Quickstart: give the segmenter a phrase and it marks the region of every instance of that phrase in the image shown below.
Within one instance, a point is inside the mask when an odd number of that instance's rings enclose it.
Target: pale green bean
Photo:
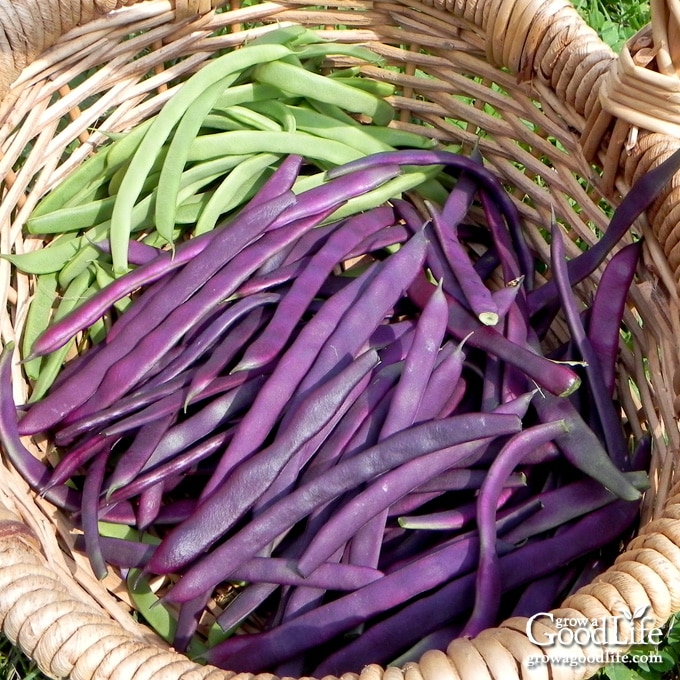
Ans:
[[[169,145],[162,167],[158,183],[158,195],[163,196],[163,200],[156,202],[155,211],[156,231],[171,244],[171,236],[175,223],[176,210],[178,202],[177,198],[180,188],[182,174],[186,166],[188,151],[191,143],[199,133],[205,118],[220,96],[233,80],[232,76],[228,76],[224,79],[218,80],[201,92],[187,108],[176,128]]]
[[[254,156],[235,167],[224,179],[216,189],[200,214],[194,234],[198,235],[213,229],[221,214],[227,212],[246,200],[250,189],[262,176],[263,172],[278,160],[281,155],[265,153]]]
[[[247,46],[229,53],[210,62],[183,84],[178,93],[167,102],[145,134],[130,163],[128,171],[123,179],[113,211],[111,227],[112,255],[115,276],[119,276],[127,271],[127,244],[131,231],[131,211],[139,196],[144,180],[153,164],[155,158],[179,121],[194,100],[205,90],[217,81],[223,81],[226,88],[228,76],[235,80],[246,68],[269,60],[280,59],[292,53],[285,45],[269,45]]]
[[[271,117],[246,106],[240,105],[235,105],[228,110],[224,115],[242,126],[243,129],[248,129],[277,132],[282,130],[282,127],[273,116]]]
[[[33,386],[29,401],[34,402],[43,397],[55,380],[76,340],[72,339],[61,348],[42,358],[39,374]],[[92,278],[91,272],[84,271],[72,281],[63,294],[54,313],[53,320],[55,321],[61,318],[98,290],[96,286],[91,286]]]
[[[6,259],[24,273],[36,275],[59,272],[62,267],[77,253],[81,246],[80,239],[76,238],[56,240],[46,248],[19,254],[0,254],[0,258]]]
[[[330,140],[321,143],[318,137],[300,132],[230,131],[198,137],[192,145],[189,154],[189,161],[202,161],[229,154],[255,153],[272,152],[282,154],[298,154],[310,159],[327,162],[333,165],[340,165],[363,156],[364,154],[346,145]]]
[[[283,92],[288,94],[314,98],[320,101],[337,105],[353,113],[360,113],[371,117],[375,125],[387,125],[394,117],[394,108],[384,100],[366,92],[286,62],[280,60],[262,63],[255,67],[254,78],[260,82],[267,83],[280,88]]]
[[[29,356],[33,342],[47,327],[51,318],[54,304],[57,294],[57,274],[53,272],[37,276],[34,283],[34,295],[28,310],[22,340],[22,356]],[[33,381],[38,377],[43,357],[39,357],[24,363],[23,367],[29,379]]]
[[[293,116],[298,130],[326,139],[337,141],[363,152],[364,155],[385,151],[394,150],[390,146],[380,141],[373,136],[370,131],[373,126],[351,126],[339,124],[337,120],[306,107],[288,105],[288,109]]]

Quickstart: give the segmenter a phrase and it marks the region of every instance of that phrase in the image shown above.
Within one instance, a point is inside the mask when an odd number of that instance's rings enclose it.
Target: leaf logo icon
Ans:
[[[642,605],[636,609],[633,615],[631,620],[635,620],[643,617],[647,609],[647,605]]]
[[[624,618],[629,621],[633,621],[635,617],[634,616],[630,611],[630,610],[625,609],[627,610],[621,610],[621,613]]]

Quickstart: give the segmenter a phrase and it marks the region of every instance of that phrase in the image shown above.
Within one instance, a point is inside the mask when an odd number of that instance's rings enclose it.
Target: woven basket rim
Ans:
[[[228,678],[230,673],[196,665],[171,650],[144,627],[127,621],[117,610],[82,592],[87,566],[77,565],[57,554],[62,549],[53,528],[63,522],[42,499],[34,500],[23,481],[12,474],[0,490],[0,531],[0,589],[13,595],[0,605],[3,631],[53,676],[81,677],[84,668],[107,668],[112,677],[121,677],[123,657],[138,678]],[[639,132],[646,154],[621,153],[631,138],[631,122],[620,119],[611,139],[618,140],[613,152],[610,140],[591,132],[620,115],[601,106],[595,86],[587,93],[581,85],[588,67],[601,83],[617,61],[611,51],[574,12],[569,0],[496,0],[460,1],[441,6],[425,3],[434,45],[446,45],[446,40],[433,28],[438,13],[455,15],[475,49],[484,51],[491,67],[508,67],[509,72],[498,71],[498,81],[511,87],[518,78],[528,81],[546,107],[558,108],[569,126],[593,149],[595,162],[604,168],[603,182],[614,203],[641,173],[657,164],[680,144],[665,132]],[[554,616],[581,617],[587,612],[614,612],[623,605],[632,609],[649,607],[659,624],[680,608],[680,507],[679,487],[672,485],[672,465],[664,467],[653,507],[647,507],[647,521],[624,555],[594,586],[566,602]],[[77,56],[62,62],[74,40],[83,45],[83,55],[94,48],[94,39],[117,30],[124,33],[130,17],[151,29],[171,23],[199,28],[221,18],[202,0],[183,0],[172,6],[165,0],[154,0],[131,6],[95,5],[60,17],[60,27],[40,49],[13,60],[21,67],[0,104],[0,120],[5,128],[17,124],[12,118],[13,105],[41,78],[59,79],[63,71],[78,67]],[[472,640],[454,640],[446,653],[431,651],[401,673],[413,678],[496,678],[497,664],[513,661],[518,668],[542,650],[527,642],[525,620],[510,620]],[[670,191],[640,227],[649,243],[648,256],[659,287],[653,290],[650,282],[636,292],[635,303],[666,310],[668,318],[651,335],[670,347],[677,325],[673,308],[677,304],[675,263],[654,234],[665,233],[669,241],[674,240],[669,226],[677,200]],[[244,21],[266,15],[294,22],[309,9],[294,0],[280,3],[268,2],[230,11]],[[367,42],[393,57],[393,51],[370,26],[353,27],[352,40]],[[42,621],[32,601],[39,591],[47,601],[46,590],[54,593],[51,607],[58,619]],[[584,677],[583,672],[593,672],[599,664],[589,664],[571,672],[558,664],[550,668],[555,677]],[[370,665],[357,676],[365,680],[392,677],[392,672]],[[33,197],[23,203],[13,196],[11,183],[6,192],[21,217],[28,213]],[[672,393],[656,426],[661,427],[675,418]],[[373,3],[338,1],[330,7],[368,9]],[[514,150],[503,146],[502,139],[493,149],[499,159],[511,155]],[[214,46],[203,38],[190,48],[196,55]],[[15,20],[0,13],[0,28],[17,27]],[[578,71],[584,52],[596,55]],[[676,357],[662,357],[662,364],[676,365]],[[185,46],[196,40],[187,30]],[[663,215],[666,221],[659,225],[651,218]],[[43,175],[41,191],[48,189],[48,179]],[[668,591],[660,593],[659,575]],[[229,37],[214,45],[229,46]],[[3,216],[12,230],[10,213]],[[466,133],[462,137],[469,142],[475,135]],[[441,105],[435,93],[433,109]],[[36,580],[18,578],[28,573]],[[64,115],[74,110],[65,104]],[[420,10],[420,0],[410,3]],[[407,5],[397,2],[394,11]],[[83,157],[74,154],[74,165]],[[513,40],[501,39],[510,32]],[[66,636],[63,627],[74,630]],[[521,110],[507,115],[519,117]]]

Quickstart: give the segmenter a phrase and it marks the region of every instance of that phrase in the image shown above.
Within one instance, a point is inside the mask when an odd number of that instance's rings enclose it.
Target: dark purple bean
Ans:
[[[389,659],[384,656],[386,665],[399,667],[401,668],[406,667],[412,663],[417,663],[425,652],[432,650],[436,650],[445,652],[448,646],[453,639],[459,636],[462,626],[459,624],[452,624],[440,628],[430,633],[413,645],[404,651],[400,650],[398,658]]]
[[[231,350],[234,354],[242,347],[236,344],[240,339],[244,341],[249,335],[244,337],[244,329],[234,326],[242,321],[243,317],[253,316],[259,320],[263,312],[262,308],[271,305],[277,304],[280,299],[280,295],[275,293],[259,293],[237,301],[230,305],[224,305],[224,311],[202,331],[194,337],[188,338],[186,343],[187,347],[183,348],[178,357],[164,371],[164,382],[166,377],[171,378],[194,365],[208,353],[212,357],[217,351],[218,342],[224,352],[228,351],[224,338],[233,338]],[[191,399],[193,391],[190,384],[187,405]],[[252,321],[246,325],[246,329],[251,328]],[[200,365],[197,370],[202,369]]]
[[[196,369],[187,390],[185,405],[189,404],[206,390],[217,380],[220,374],[231,361],[240,349],[246,346],[251,337],[261,328],[263,322],[269,317],[261,307],[257,307],[223,339],[217,343],[209,357],[200,365]]]
[[[158,485],[165,479],[172,478],[187,471],[217,451],[228,441],[232,434],[230,429],[207,438],[191,448],[178,454],[174,457],[159,464],[152,468],[141,473],[131,481],[123,487],[108,491],[106,499],[102,501],[102,507],[107,507],[108,504],[115,505],[124,500],[132,499],[146,491],[150,488]],[[194,511],[196,506],[193,504]]]
[[[294,560],[272,557],[256,557],[252,558],[236,571],[230,578],[234,580],[242,580],[250,582],[265,582],[295,586],[307,586],[329,590],[354,590],[378,579],[383,575],[380,571],[369,568],[331,562],[326,562],[320,565],[318,569],[307,577],[302,577],[297,570]]]
[[[144,489],[139,495],[137,505],[137,526],[140,531],[144,531],[152,525],[156,518],[160,510],[165,490],[164,488],[165,480],[160,481]]]
[[[594,479],[584,478],[547,491],[543,491],[535,496],[542,504],[542,510],[524,523],[504,536],[505,540],[518,544],[532,537],[557,528],[587,513],[594,511],[615,500],[615,496]],[[626,477],[633,483],[640,482],[632,473],[627,473]]]
[[[175,420],[176,415],[172,413],[154,420],[141,427],[131,443],[127,448],[124,455],[118,459],[114,468],[107,480],[106,491],[107,495],[131,482],[138,474],[153,452],[165,433]]]
[[[476,515],[476,503],[472,501],[460,505],[451,509],[419,515],[413,515],[399,514],[397,520],[400,527],[411,530],[421,529],[430,531],[437,530],[453,531],[462,529],[475,521]]]
[[[565,576],[563,571],[556,571],[531,582],[526,585],[512,612],[512,617],[519,616],[530,617],[534,615],[538,612],[549,611],[557,606],[559,601],[559,594],[563,592],[564,578]]]
[[[185,520],[195,509],[198,502],[194,499],[178,499],[165,504],[159,511],[155,524],[158,525],[175,525]]]
[[[429,208],[436,235],[443,252],[452,271],[470,308],[475,315],[484,325],[495,326],[498,322],[500,317],[498,308],[489,289],[478,276],[471,260],[465,248],[459,239],[456,230],[456,225],[445,221],[442,215],[435,206],[430,204]],[[448,199],[455,195],[455,189]]]
[[[491,246],[484,253],[480,255],[474,265],[475,270],[480,278],[485,281],[490,278],[499,266],[500,264],[500,258],[495,247]]]
[[[374,331],[383,321],[386,314],[399,299],[420,271],[422,267],[428,242],[423,232],[419,232],[395,253],[382,262],[380,269],[361,296],[342,318],[301,383],[299,390],[302,395],[331,372],[339,370],[358,352]]]
[[[399,652],[402,646],[412,644],[426,635],[465,613],[473,602],[475,576],[474,571],[449,582],[441,588],[408,604],[399,611],[372,626],[365,629],[362,635],[337,652],[328,656],[314,672],[319,678],[329,673],[340,674],[352,668],[361,668],[365,662],[379,663]],[[637,513],[637,504],[615,500],[614,503],[587,516],[567,528],[561,535],[529,543],[501,557],[500,563],[503,575],[502,590],[508,592],[557,570],[563,570],[564,565],[619,537],[630,525]],[[279,638],[277,633],[258,635],[249,641],[260,651],[264,650],[272,637]],[[315,636],[309,646],[323,644],[328,621],[325,625],[306,629]],[[210,663],[221,662],[226,646],[216,646],[210,656]],[[251,666],[248,671],[257,672],[257,666]],[[304,625],[306,620],[300,619],[297,625]],[[453,610],[451,602],[457,604]]]
[[[621,422],[621,417],[612,400],[610,391],[605,382],[599,357],[592,346],[583,326],[578,307],[569,283],[562,234],[557,224],[553,222],[551,238],[551,257],[553,269],[553,277],[572,338],[585,364],[584,372],[589,386],[589,395],[592,399],[602,430],[604,443],[615,465],[622,470],[630,469],[630,462]],[[618,330],[620,326],[620,319],[614,321]]]
[[[155,386],[150,389],[145,386],[129,396],[122,399],[113,406],[74,422],[56,431],[54,438],[58,445],[66,444],[73,441],[79,436],[92,431],[99,432],[115,420],[175,393],[189,382],[189,374],[185,374],[163,384]]]
[[[510,247],[516,254],[522,271],[517,271],[509,280],[516,278],[522,274],[526,277],[527,289],[533,289],[534,260],[525,240],[522,225],[517,208],[495,174],[487,169],[475,159],[442,150],[410,150],[388,151],[369,155],[328,170],[328,176],[332,178],[342,176],[360,169],[370,168],[383,163],[405,165],[445,165],[466,172],[479,183],[482,200],[487,193],[499,208],[506,221],[512,242]]]
[[[349,252],[347,258],[348,260],[398,244],[406,243],[410,235],[410,231],[400,224],[387,226],[374,234],[369,235],[353,250]]]
[[[406,529],[422,529],[432,531],[451,531],[460,529],[475,521],[477,514],[477,506],[476,501],[460,504],[457,508],[417,515],[399,515],[398,520],[399,526]],[[497,509],[501,508],[512,498],[514,487],[505,485],[497,500]],[[499,513],[499,518],[505,518],[505,525],[509,521],[517,521],[511,516],[506,511],[505,515]],[[527,516],[524,508],[519,508],[522,520]],[[539,506],[529,509],[529,515],[537,511]],[[497,530],[500,534],[504,526],[499,524]],[[513,508],[512,513],[519,509]]]
[[[175,630],[172,640],[173,647],[177,652],[186,653],[193,638],[197,631],[200,620],[209,602],[210,598],[210,594],[205,594],[192,601],[181,605],[177,616]]]
[[[399,366],[382,364],[375,372],[370,384],[356,398],[348,411],[340,421],[332,435],[322,446],[300,475],[300,483],[305,483],[327,470],[350,451],[356,452],[356,440],[353,439],[360,430],[361,426],[375,410],[396,383],[401,371]],[[381,418],[379,427],[383,426]]]
[[[449,194],[442,208],[441,216],[443,223],[448,229],[452,229],[457,231],[459,226],[468,214],[473,203],[474,199],[479,183],[475,175],[462,170],[453,189]],[[483,160],[477,146],[469,158],[481,168],[483,168]]]
[[[60,458],[51,474],[49,481],[46,485],[45,489],[56,487],[63,484],[78,472],[87,462],[100,455],[105,451],[107,455],[115,443],[115,439],[98,434],[86,438],[73,447],[64,455]]]
[[[418,493],[438,492],[442,492],[454,490],[478,489],[486,476],[486,470],[466,469],[453,469],[440,474],[435,478],[417,487],[414,491]],[[526,486],[526,475],[521,474],[510,474],[506,480],[506,486]]]
[[[604,269],[591,304],[588,325],[588,337],[593,348],[599,359],[603,380],[610,396],[614,394],[616,378],[616,362],[619,352],[620,328],[624,313],[625,305],[641,251],[641,241],[623,247],[623,248],[611,258]]]
[[[139,348],[151,337],[158,341],[157,334],[148,332],[171,317],[173,309],[196,311],[196,307],[206,304],[204,297],[218,300],[234,291],[225,292],[221,289],[210,295],[211,290],[218,276],[205,283],[217,270],[267,227],[294,199],[287,194],[250,211],[244,211],[245,217],[235,219],[234,224],[220,232],[220,238],[212,241],[210,248],[194,258],[172,278],[172,285],[167,286],[165,295],[154,297],[154,303],[148,306],[116,341],[106,345],[87,366],[87,370],[78,373],[31,407],[22,420],[22,433],[29,434],[47,430],[87,402],[98,389],[112,366],[116,368],[107,378],[105,386],[113,391],[114,397],[106,404],[97,398],[97,404],[90,407],[91,411],[112,403],[134,383],[134,377],[143,372],[149,365],[149,356],[143,355],[143,366],[119,360],[131,354],[137,359],[139,355]],[[192,304],[181,305],[204,284],[210,294],[202,294],[197,304],[195,295]],[[160,354],[153,346],[150,350],[155,362]],[[146,339],[138,343],[140,336]],[[166,345],[168,337],[162,337]],[[129,375],[122,369],[129,370]]]
[[[300,170],[304,161],[302,156],[294,154],[290,154],[283,160],[254,196],[250,200],[247,207],[252,208],[265,204],[267,201],[291,191],[295,182],[298,178]]]
[[[203,489],[202,498],[206,497],[221,484],[233,467],[241,460],[255,452],[265,440],[320,350],[344,313],[359,297],[377,272],[376,268],[371,268],[334,296],[328,299],[317,313],[304,327],[297,338],[279,361],[237,429],[234,439],[226,450],[212,477]]]
[[[398,341],[406,335],[415,329],[415,321],[410,319],[396,322],[380,324],[375,330],[368,340],[368,346],[377,350],[385,349],[392,343]]]
[[[24,478],[31,488],[39,492],[48,484],[51,476],[51,470],[28,450],[21,441],[17,419],[17,410],[13,399],[12,378],[12,359],[14,351],[14,343],[9,343],[4,346],[0,355],[0,440],[5,454],[16,471]],[[81,494],[68,486],[59,486],[45,491],[44,496],[58,507],[64,510],[71,511],[79,510],[81,506]]]
[[[497,290],[492,293],[493,300],[497,307],[500,320],[503,319],[508,315],[510,309],[515,302],[523,284],[524,279],[522,277],[506,284],[504,287]]]
[[[260,376],[256,375],[238,385],[209,402],[194,414],[178,423],[168,430],[156,447],[141,470],[146,470],[169,460],[178,453],[231,422],[248,408],[266,380],[266,376]],[[242,376],[233,374],[234,382]]]
[[[102,553],[107,564],[114,566],[125,568],[143,568],[155,549],[155,545],[131,540],[104,536],[100,536],[99,540]],[[75,548],[78,550],[85,550],[85,537],[81,534],[75,537]]]
[[[488,352],[510,364],[521,369],[540,386],[552,393],[564,396],[571,394],[578,388],[580,381],[576,373],[566,366],[554,363],[524,346],[517,345],[509,341],[495,329],[481,324],[449,296],[449,332],[458,339],[466,338],[469,345]],[[409,288],[409,296],[421,309],[432,294],[435,287],[420,276]]]
[[[220,627],[225,631],[233,631],[244,621],[257,610],[258,607],[275,591],[280,587],[278,584],[264,583],[254,583],[239,591],[235,598],[232,599],[222,613],[218,616],[216,620]]]
[[[456,389],[460,383],[465,355],[463,351],[463,342],[457,345],[447,342],[438,354],[438,363],[433,369],[415,418],[415,422],[421,422],[441,417],[443,411],[450,411],[450,401],[456,392]]]
[[[510,438],[488,469],[486,478],[481,487],[477,500],[477,522],[480,540],[480,553],[477,571],[475,604],[471,615],[464,629],[464,634],[472,636],[491,626],[496,619],[500,605],[501,581],[499,558],[496,547],[497,533],[496,524],[498,503],[504,489],[506,479],[533,449],[553,440],[568,430],[568,425],[562,420],[530,427]]]
[[[114,506],[104,509],[100,509],[100,518],[108,522],[128,526],[134,526],[136,522],[136,516],[135,509],[131,503],[127,502],[124,502]],[[74,521],[77,521],[77,514],[73,516]]]
[[[203,501],[193,516],[166,536],[149,567],[153,569],[162,564],[187,564],[200,552],[204,551],[231,528],[273,482],[281,470],[300,447],[323,428],[356,385],[373,369],[377,362],[377,353],[369,351],[362,355],[345,370],[313,391],[302,403],[290,426],[283,431],[270,446],[237,465],[231,473],[228,484],[222,485]]]
[[[311,460],[316,460],[321,446],[327,441],[330,436],[336,437],[336,428],[348,411],[366,391],[375,376],[371,373],[367,373],[352,389],[340,405],[335,408],[330,418],[321,430],[299,447],[281,470],[276,478],[268,488],[262,493],[253,507],[253,513],[257,514],[284,495],[290,492],[295,486],[298,481],[303,470],[307,468]]]
[[[487,414],[474,414],[457,416],[414,426],[389,437],[375,445],[341,462],[271,506],[248,524],[247,529],[238,532],[205,557],[200,558],[171,590],[167,597],[181,601],[192,598],[194,588],[212,587],[221,580],[220,574],[230,573],[245,554],[251,556],[295,523],[306,516],[322,503],[330,501],[350,489],[414,458],[464,443],[515,431],[520,428],[520,420],[514,416]],[[179,533],[175,541],[182,544],[175,550],[163,550],[163,546],[156,552],[149,568],[156,573],[172,573],[194,559],[199,550],[198,545],[192,545],[191,536]]]
[[[424,492],[420,493],[415,489],[395,502],[391,504],[387,511],[390,518],[410,515],[421,509],[426,504],[433,500],[440,498],[443,492],[441,491]],[[383,537],[383,544],[385,541],[385,537]],[[384,553],[384,545],[382,550]]]
[[[244,355],[235,370],[247,370],[267,363],[277,356],[289,339],[293,330],[328,276],[332,273],[333,269],[345,259],[354,247],[368,235],[394,222],[394,213],[390,207],[385,206],[355,216],[346,220],[342,226],[333,232],[326,242],[312,258],[308,265],[294,281],[291,288],[283,297],[274,314],[272,319],[257,340],[248,346]]]
[[[647,434],[643,435],[636,445],[631,458],[631,469],[636,471],[640,470],[645,471],[650,469],[653,442],[651,434]]]
[[[277,269],[281,267],[288,267],[293,265],[316,254],[334,232],[344,224],[344,220],[339,220],[318,227],[301,236],[296,243],[292,244],[287,250],[283,251],[272,258],[256,272],[256,276],[272,273]]]
[[[510,306],[504,320],[504,335],[507,341],[517,347],[531,347],[527,341],[529,333],[529,320],[523,310],[524,307],[517,303]],[[519,365],[505,365],[503,374],[502,395],[502,400],[508,400],[525,393],[534,387],[534,383],[529,379],[526,372]],[[541,354],[536,346],[536,351]]]
[[[448,317],[448,305],[441,286],[439,286],[426,304],[416,324],[414,336],[406,357],[402,374],[396,386],[385,422],[381,430],[380,437],[383,438],[412,425],[415,421],[422,403],[446,333]]]
[[[487,223],[494,239],[494,250],[499,259],[504,280],[506,284],[519,278],[529,276],[527,280],[527,289],[531,290],[531,282],[533,281],[534,265],[532,260],[530,272],[523,270],[512,240],[506,226],[503,213],[496,201],[496,195],[491,195],[484,190],[480,190],[480,201],[482,205]]]
[[[237,288],[232,297],[234,299],[264,292],[272,288],[288,283],[296,278],[304,270],[312,256],[301,259],[292,264],[280,267],[266,274],[254,276],[248,279]]]
[[[680,148],[657,166],[640,177],[623,197],[612,217],[602,238],[581,254],[569,261],[568,268],[569,281],[573,287],[594,272],[604,261],[613,249],[618,245],[637,219],[662,193],[673,176],[680,168]],[[557,300],[558,296],[555,281],[551,280],[530,293],[528,299],[530,314],[534,315]]]
[[[131,238],[128,243],[128,263],[137,266],[145,265],[149,263],[164,252],[163,250]],[[104,239],[100,241],[92,244],[102,252],[110,255],[111,251],[109,239]]]
[[[104,579],[109,572],[100,542],[99,527],[99,498],[105,474],[108,457],[108,453],[96,457],[88,468],[83,487],[81,511],[81,524],[84,536],[86,553],[94,574],[100,580]]]
[[[275,229],[289,222],[307,218],[311,216],[335,210],[350,199],[356,197],[374,189],[400,174],[401,170],[397,165],[386,163],[376,167],[369,168],[333,179],[327,174],[329,180],[318,186],[298,194],[296,203],[288,208],[275,220],[269,229]]]
[[[638,500],[641,494],[614,464],[597,437],[568,399],[564,399],[545,393],[536,398],[534,405],[541,421],[546,422],[564,420],[568,425],[568,431],[556,438],[555,442],[566,459],[575,467],[596,480],[622,499],[630,501]]]

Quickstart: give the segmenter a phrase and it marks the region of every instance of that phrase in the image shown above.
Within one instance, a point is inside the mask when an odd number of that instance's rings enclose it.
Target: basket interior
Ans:
[[[42,248],[43,241],[23,234],[22,227],[37,202],[106,139],[106,133],[125,130],[157,112],[183,79],[220,51],[236,47],[274,27],[296,22],[319,30],[331,40],[365,44],[385,59],[383,64],[361,67],[369,76],[398,86],[391,101],[400,113],[394,125],[406,130],[427,130],[428,137],[469,150],[477,143],[487,163],[506,181],[525,224],[531,246],[542,261],[550,260],[546,232],[552,210],[569,235],[567,255],[573,255],[605,230],[613,207],[634,178],[621,171],[612,179],[602,173],[607,160],[606,144],[593,162],[585,157],[581,143],[588,116],[595,104],[598,80],[614,56],[583,26],[570,5],[538,11],[539,20],[527,11],[519,25],[531,30],[525,44],[534,48],[523,53],[511,39],[505,44],[489,39],[507,30],[503,13],[491,19],[487,3],[470,3],[451,9],[412,2],[369,2],[350,0],[312,7],[294,2],[251,4],[220,9],[197,18],[177,22],[165,3],[154,1],[123,8],[70,31],[22,73],[0,106],[0,171],[3,199],[0,208],[0,251],[20,253]],[[642,522],[646,523],[661,512],[674,479],[674,455],[680,439],[675,425],[678,383],[676,339],[679,331],[674,275],[646,220],[639,220],[633,238],[645,237],[644,264],[631,293],[625,319],[631,341],[622,343],[617,395],[632,434],[652,433],[654,442],[650,490],[646,496]],[[89,574],[85,560],[70,550],[69,526],[44,500],[34,500],[12,470],[0,477],[3,499],[38,531],[49,558],[63,573],[74,572],[80,588],[122,622],[129,616],[124,588],[114,577],[100,585]],[[3,343],[21,339],[30,300],[35,292],[31,279],[0,260],[0,292],[4,302],[0,324]],[[599,48],[577,74],[563,45],[544,36],[568,21],[581,26],[583,34]],[[17,365],[15,378],[16,400],[23,403],[32,388]],[[588,300],[598,279],[597,274],[579,287],[578,294]],[[638,143],[653,149],[657,137],[641,134]],[[552,330],[555,344],[564,338],[559,322]],[[36,451],[40,456],[45,443],[36,442]]]

